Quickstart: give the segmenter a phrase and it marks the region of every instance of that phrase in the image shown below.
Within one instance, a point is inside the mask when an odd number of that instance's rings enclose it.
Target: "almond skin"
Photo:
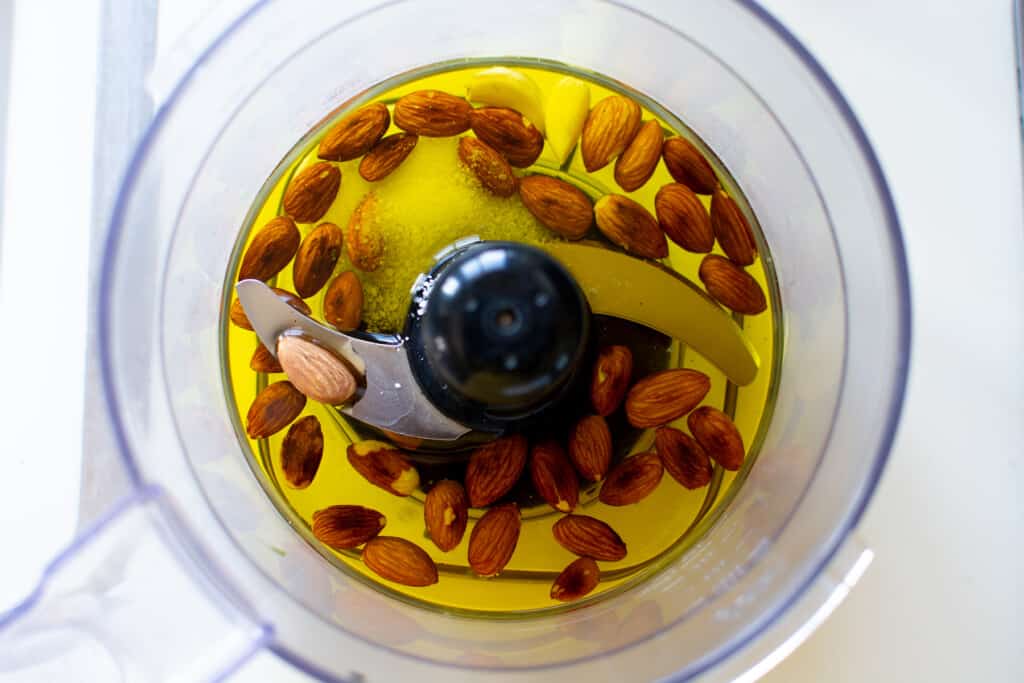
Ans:
[[[399,128],[417,135],[427,137],[450,137],[464,132],[470,128],[471,105],[464,99],[438,90],[420,90],[401,97],[394,106],[394,121]]]
[[[599,500],[607,505],[622,506],[640,502],[656,489],[662,478],[664,469],[661,461],[656,453],[645,453],[626,458],[612,470],[602,485],[599,495]]]
[[[655,209],[658,222],[668,238],[685,250],[696,253],[709,253],[714,246],[715,238],[708,212],[695,193],[682,183],[671,183],[660,188],[655,198]]]
[[[362,285],[357,275],[351,271],[347,271],[340,274],[330,283],[325,294],[323,304],[323,314],[326,321],[340,331],[350,331],[359,327],[361,321],[364,299]]]
[[[304,338],[294,335],[283,335],[278,339],[277,352],[278,361],[289,379],[296,389],[309,398],[327,405],[342,405],[354,396],[358,388],[357,379],[347,363],[326,348]]]
[[[605,418],[615,412],[626,395],[632,375],[633,367],[632,353],[628,347],[620,345],[613,345],[601,349],[594,367],[591,384],[591,401],[596,413]]]
[[[267,222],[253,238],[246,251],[239,269],[238,280],[253,279],[265,281],[273,277],[291,261],[299,247],[300,233],[293,220],[286,216],[278,216]]]
[[[409,495],[419,487],[420,479],[417,471],[401,451],[388,443],[372,440],[364,440],[350,445],[347,449],[347,459],[354,469],[372,484],[394,495],[402,497]]]
[[[553,508],[562,512],[569,512],[577,506],[579,497],[579,486],[576,472],[563,449],[555,441],[546,441],[532,447],[529,466],[531,479],[538,495]]]
[[[525,466],[527,457],[527,440],[519,434],[499,438],[476,449],[470,456],[465,476],[465,484],[471,506],[477,508],[487,506],[504,496],[517,482]]]
[[[752,264],[757,256],[756,244],[750,227],[746,218],[735,201],[724,192],[720,190],[713,194],[711,204],[710,220],[714,233],[722,249],[731,260],[741,266],[747,266]]]
[[[317,539],[332,548],[339,550],[355,548],[377,536],[386,525],[386,517],[381,513],[370,508],[356,505],[335,505],[324,509],[315,511],[312,518],[312,532]]]
[[[284,372],[277,360],[263,344],[259,343],[252,356],[250,362],[250,367],[254,372],[273,373],[279,373]]]
[[[467,526],[469,505],[467,496],[463,487],[460,483],[450,480],[442,480],[429,490],[424,501],[424,522],[432,540],[441,551],[448,552],[458,546],[462,539]]]
[[[651,120],[641,125],[633,140],[621,155],[616,162],[614,172],[615,180],[624,191],[631,192],[637,190],[645,184],[653,174],[661,157],[663,134],[661,126],[657,121]]]
[[[542,175],[530,175],[519,180],[519,195],[524,205],[536,219],[553,231],[567,239],[574,240],[581,239],[589,230],[593,222],[593,206],[589,197],[575,186],[556,178]]]
[[[755,315],[767,310],[767,301],[759,283],[749,274],[730,260],[717,255],[708,255],[703,260],[698,271],[698,275],[711,297],[726,307],[738,313],[749,315]]]
[[[475,573],[484,577],[493,577],[500,573],[510,561],[517,544],[521,527],[520,511],[515,503],[508,503],[489,509],[474,526],[470,536],[468,554],[468,563]]]
[[[598,584],[600,580],[600,571],[598,565],[591,557],[580,557],[568,565],[555,580],[551,588],[550,597],[555,600],[566,602],[576,600],[590,593]]]
[[[293,293],[277,287],[271,288],[278,297],[297,311],[306,316],[310,315],[311,310],[307,304],[300,298]],[[243,329],[252,330],[252,326],[246,315],[240,300],[235,299],[230,306],[229,317],[232,323]]]
[[[718,186],[717,178],[710,164],[693,144],[684,138],[676,136],[668,139],[663,144],[662,155],[667,169],[674,180],[685,185],[697,194],[711,194]]]
[[[615,531],[608,524],[589,516],[570,514],[563,517],[553,525],[552,532],[557,542],[572,553],[585,557],[590,557],[597,560],[614,562],[623,559],[627,553],[626,545]]]
[[[402,132],[385,137],[372,148],[361,161],[358,170],[361,177],[369,182],[378,182],[395,171],[414,149],[419,139],[416,134]]]
[[[247,414],[246,431],[249,437],[255,439],[265,438],[281,430],[295,419],[302,411],[306,403],[306,397],[287,381],[279,381],[268,385],[256,396]]]
[[[298,249],[293,266],[293,282],[297,294],[303,298],[311,297],[319,291],[328,281],[341,254],[343,239],[342,229],[332,223],[326,222],[320,224],[305,237]]]
[[[390,115],[386,106],[381,103],[374,103],[362,107],[345,117],[333,126],[329,130],[321,141],[318,150],[318,157],[330,161],[348,161],[366,154],[382,137],[390,125]]]
[[[625,406],[628,421],[635,427],[644,428],[661,426],[691,412],[704,398],[710,389],[710,380],[707,375],[693,369],[670,369],[651,374],[636,383],[627,395]]]
[[[707,454],[696,440],[679,430],[671,427],[662,427],[657,430],[655,443],[657,452],[666,471],[679,483],[687,489],[698,489],[710,484],[713,472],[710,460]]]
[[[598,229],[612,242],[630,253],[644,258],[657,259],[665,258],[668,253],[667,241],[656,219],[643,206],[631,199],[622,195],[609,194],[600,198],[593,207]]]
[[[292,424],[282,442],[280,450],[281,469],[287,482],[293,488],[302,489],[307,487],[313,482],[323,456],[324,440],[320,422],[314,415],[308,415]]]
[[[366,543],[362,553],[362,560],[370,569],[383,578],[406,586],[421,587],[437,583],[438,575],[436,566],[428,554],[418,546],[402,538],[386,536],[377,536]]]
[[[733,471],[740,469],[745,456],[745,449],[741,434],[730,417],[720,410],[709,406],[704,406],[691,413],[687,421],[691,432],[709,456],[725,469]]]
[[[573,428],[569,440],[569,456],[577,471],[581,476],[590,481],[595,482],[600,481],[606,474],[610,465],[612,452],[612,443],[611,434],[605,419],[597,414],[582,418]]]
[[[318,220],[327,212],[337,195],[341,182],[341,170],[326,162],[317,162],[297,173],[292,179],[284,193],[283,206],[286,213],[299,223],[310,223]]]
[[[470,115],[471,128],[477,137],[504,156],[512,166],[523,168],[532,165],[541,154],[544,144],[544,138],[534,125],[521,114],[513,109],[502,107],[482,107],[472,111]]]
[[[458,152],[460,160],[473,172],[484,188],[493,194],[500,197],[508,197],[516,192],[517,180],[510,165],[501,154],[479,139],[468,137],[464,137],[459,139]]]
[[[591,174],[609,164],[625,150],[632,141],[640,125],[641,110],[638,104],[628,98],[618,95],[612,95],[598,102],[591,110],[584,124],[580,144],[580,149],[586,171]]]
[[[345,234],[346,253],[353,266],[362,271],[373,271],[379,267],[383,259],[385,244],[381,233],[376,224],[377,199],[375,194],[371,192],[365,196],[356,207],[350,217]]]

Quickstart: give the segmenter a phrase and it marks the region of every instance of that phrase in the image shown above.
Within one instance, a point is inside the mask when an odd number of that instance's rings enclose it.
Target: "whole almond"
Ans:
[[[328,281],[341,254],[343,239],[343,234],[340,228],[332,223],[326,222],[320,224],[304,238],[296,253],[292,274],[296,293],[303,298],[307,298],[317,293]]]
[[[635,427],[645,428],[661,426],[690,412],[702,401],[710,389],[710,378],[698,370],[684,369],[665,370],[651,374],[637,382],[629,392],[626,399],[625,408],[628,420]]]
[[[687,489],[698,489],[707,485],[711,480],[713,472],[710,460],[707,454],[696,440],[679,430],[671,427],[662,427],[657,430],[655,442],[657,452],[666,471],[678,482]]]
[[[472,111],[470,115],[471,128],[478,138],[502,154],[513,167],[527,167],[533,164],[541,154],[544,144],[544,137],[530,121],[517,111],[503,107],[481,107]]]
[[[665,141],[663,145],[662,154],[666,167],[671,175],[676,181],[685,185],[698,194],[711,194],[718,186],[717,178],[713,169],[710,164],[693,144],[684,138],[680,137],[672,137]]]
[[[438,574],[436,566],[428,554],[414,543],[399,537],[377,536],[367,542],[362,552],[362,560],[370,569],[383,578],[406,586],[421,587],[438,583]]]
[[[332,548],[339,550],[355,548],[377,536],[386,525],[386,517],[378,511],[358,505],[334,505],[327,508],[315,511],[312,517],[312,532],[318,540]]]
[[[246,251],[239,269],[238,280],[253,279],[265,281],[270,279],[286,266],[295,255],[299,247],[300,233],[293,220],[286,216],[279,216],[270,220],[255,234]]]
[[[656,489],[662,478],[664,469],[660,459],[656,453],[643,453],[626,458],[611,471],[602,485],[598,498],[601,502],[611,506],[623,506],[640,502]]]
[[[517,185],[517,180],[508,162],[502,155],[485,143],[478,139],[469,137],[463,137],[459,139],[458,154],[461,160],[475,175],[483,187],[493,194],[500,197],[508,197],[515,193]]]
[[[563,517],[553,525],[552,530],[555,540],[566,549],[575,554],[603,561],[619,561],[627,555],[626,545],[621,538],[608,524],[589,516],[571,514]]]
[[[612,443],[611,434],[604,417],[597,415],[591,415],[583,418],[575,424],[571,432],[569,440],[569,456],[577,471],[581,476],[590,481],[595,482],[600,481],[606,474],[610,465],[612,452]]]
[[[360,108],[343,118],[329,129],[320,143],[318,150],[319,158],[331,161],[346,161],[357,158],[368,152],[382,137],[390,125],[390,115],[386,106],[381,103],[373,103]]]
[[[462,539],[468,522],[468,501],[464,488],[460,483],[450,480],[442,480],[431,488],[424,499],[424,519],[426,528],[435,544],[440,550],[447,552],[458,546]]]
[[[250,367],[254,372],[271,373],[281,373],[283,370],[276,358],[271,353],[262,343],[259,342],[250,360]]]
[[[358,170],[361,177],[369,182],[380,181],[395,171],[414,149],[419,139],[415,134],[402,132],[390,135],[379,141],[364,157],[361,161]]]
[[[347,449],[347,459],[354,469],[372,484],[395,495],[403,497],[411,494],[419,487],[420,479],[418,472],[400,450],[388,443],[374,440],[364,440],[349,445]]]
[[[710,219],[714,233],[722,249],[731,260],[741,266],[751,265],[755,260],[757,255],[756,244],[749,223],[736,202],[723,191],[719,190],[712,195]]]
[[[715,238],[708,212],[695,193],[682,183],[671,183],[660,188],[655,198],[655,210],[659,224],[669,239],[688,251],[698,253],[709,253],[714,245]]]
[[[308,316],[311,312],[310,307],[300,298],[293,293],[277,287],[271,287],[272,291],[283,301],[302,314]],[[246,315],[240,300],[235,299],[230,306],[229,317],[232,323],[243,329],[252,330],[252,326]]]
[[[691,413],[687,421],[690,431],[709,456],[725,469],[733,471],[740,469],[745,456],[745,449],[741,435],[731,418],[719,409],[708,406],[704,406]]]
[[[265,438],[279,431],[292,422],[302,411],[306,403],[306,397],[287,381],[279,381],[268,385],[256,396],[247,414],[246,431],[249,437],[255,439]]]
[[[283,206],[286,213],[299,223],[307,223],[319,220],[327,211],[333,203],[341,184],[341,170],[326,162],[317,162],[297,173],[292,179],[284,193]]]
[[[280,463],[285,479],[292,488],[302,489],[307,487],[313,482],[323,456],[324,438],[319,420],[311,414],[298,420],[291,425],[282,442],[280,450]]]
[[[484,577],[496,576],[503,570],[510,560],[517,545],[521,527],[521,519],[519,509],[515,503],[507,503],[489,509],[474,526],[470,536],[468,552],[468,563],[475,573]]]
[[[465,484],[471,507],[483,507],[492,503],[507,493],[517,482],[526,464],[528,446],[525,438],[519,434],[499,438],[476,449],[470,456],[465,476]]]
[[[326,291],[323,302],[323,314],[326,321],[340,331],[350,331],[359,327],[362,317],[364,298],[362,286],[358,277],[353,271],[347,271],[340,274],[332,280]]]
[[[708,255],[703,260],[697,273],[711,297],[729,309],[747,315],[755,315],[767,310],[767,301],[759,283],[748,273],[728,259],[715,255]]]
[[[447,137],[457,135],[469,129],[472,107],[465,99],[437,90],[420,90],[401,97],[394,106],[394,121],[399,128],[417,135],[427,137]]]
[[[373,271],[379,267],[383,259],[385,245],[382,233],[377,223],[377,199],[375,194],[372,192],[365,195],[353,211],[348,222],[345,234],[346,253],[353,266],[362,271]]]
[[[279,337],[277,345],[277,356],[282,368],[296,389],[309,398],[327,405],[335,406],[344,404],[354,396],[358,388],[357,378],[346,362],[325,347],[299,336],[289,334]]]
[[[592,173],[606,166],[624,151],[632,141],[640,125],[641,110],[638,104],[630,99],[619,95],[612,95],[598,102],[591,110],[584,124],[580,145],[580,149],[586,171]]]
[[[524,205],[534,217],[551,230],[568,239],[575,240],[582,238],[589,230],[593,222],[593,205],[588,196],[572,184],[553,177],[541,175],[530,175],[519,180],[519,195]]]
[[[668,253],[667,241],[656,219],[643,206],[631,199],[622,195],[609,194],[600,198],[593,207],[598,228],[608,239],[628,252],[645,258],[658,259],[666,257]]]
[[[641,125],[633,140],[617,160],[614,169],[614,176],[616,181],[623,190],[630,192],[637,190],[645,184],[653,174],[661,155],[663,139],[663,132],[660,124],[653,119]]]
[[[579,486],[576,472],[562,448],[555,441],[546,441],[532,447],[529,466],[531,479],[538,495],[553,508],[562,512],[570,512],[578,504],[579,494]]]
[[[633,365],[632,353],[628,347],[620,345],[613,345],[601,349],[594,367],[591,384],[591,401],[595,411],[599,415],[606,417],[615,412],[626,395],[632,375]]]
[[[598,584],[600,580],[600,571],[596,562],[591,557],[580,557],[568,565],[556,578],[550,590],[550,597],[555,600],[566,602],[576,600],[590,593]]]

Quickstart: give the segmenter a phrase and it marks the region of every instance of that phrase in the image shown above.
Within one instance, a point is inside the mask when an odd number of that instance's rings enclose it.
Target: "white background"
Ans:
[[[1024,681],[1024,592],[1024,474],[1021,467],[1024,438],[1024,236],[1020,137],[1010,1],[767,0],[763,3],[803,40],[839,84],[866,128],[888,176],[907,237],[914,298],[914,354],[907,405],[890,464],[860,532],[877,558],[848,600],[805,645],[766,678],[769,682]],[[4,97],[7,55],[13,56],[6,106],[6,143],[0,219],[0,426],[3,434],[0,482],[0,534],[4,548],[0,610],[26,593],[43,565],[73,534],[79,484],[88,228],[91,194],[98,0],[16,0],[12,43],[3,45],[6,30],[0,30],[0,97]],[[209,0],[162,2],[159,46],[165,54]],[[304,680],[269,656],[260,656],[238,678],[242,680]],[[7,0],[0,0],[0,29],[9,19]]]

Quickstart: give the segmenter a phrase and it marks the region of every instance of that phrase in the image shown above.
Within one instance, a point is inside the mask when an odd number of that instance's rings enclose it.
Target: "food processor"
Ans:
[[[263,648],[324,681],[390,680],[415,676],[431,680],[558,680],[573,677],[691,680],[754,680],[795,647],[836,606],[871,560],[855,529],[885,463],[902,400],[909,351],[909,294],[899,225],[878,162],[848,105],[817,63],[784,28],[752,2],[474,2],[423,0],[343,3],[266,1],[246,12],[209,46],[169,95],[131,161],[114,211],[104,257],[100,315],[104,385],[124,468],[135,489],[53,561],[34,593],[0,619],[0,669],[45,678],[88,669],[96,680],[215,680],[226,676]],[[415,606],[339,572],[299,535],[273,492],[261,485],[239,447],[241,437],[227,401],[221,350],[225,305],[234,295],[224,275],[253,199],[292,146],[329,113],[372,86],[419,67],[476,59],[537,60],[588,69],[643,93],[689,124],[740,184],[768,245],[781,303],[781,340],[772,417],[759,437],[757,461],[722,511],[701,521],[699,541],[658,572],[574,610],[491,619]]]

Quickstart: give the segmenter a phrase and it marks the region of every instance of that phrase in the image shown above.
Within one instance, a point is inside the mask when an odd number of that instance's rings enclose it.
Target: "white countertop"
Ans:
[[[1021,144],[1010,1],[903,1],[764,0],[764,4],[800,37],[836,80],[865,126],[887,173],[906,235],[914,300],[914,348],[907,404],[890,463],[859,532],[876,559],[850,596],[807,642],[763,680],[773,683],[892,681],[1024,681],[1024,648],[1019,619],[1024,610],[1024,453],[1024,233]],[[0,409],[6,471],[0,479],[0,537],[6,539],[4,582],[0,582],[0,610],[25,593],[48,558],[71,537],[76,519],[80,450],[82,353],[88,232],[98,0],[66,3],[59,23],[44,2],[15,1],[12,92],[7,104],[6,168],[0,229],[0,357],[6,360]],[[160,48],[168,45],[207,0],[178,1],[161,6]],[[307,680],[269,655],[261,655],[237,676],[237,680]],[[56,214],[48,172],[68,179]],[[0,30],[0,96],[6,68]]]

